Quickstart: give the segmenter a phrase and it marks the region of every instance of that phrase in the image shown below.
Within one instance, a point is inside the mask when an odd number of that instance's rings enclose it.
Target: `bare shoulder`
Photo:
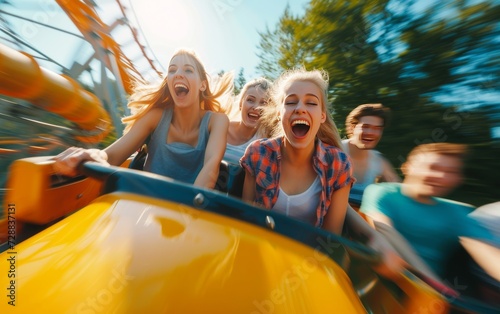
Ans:
[[[161,118],[163,114],[163,112],[167,109],[161,108],[156,108],[158,107],[154,108],[153,108],[147,112],[146,113],[144,116],[146,118],[159,121]]]
[[[215,127],[223,127],[226,129],[228,128],[229,124],[229,119],[226,114],[222,113],[213,112],[211,117],[210,118],[210,123],[209,121],[210,128]]]
[[[227,121],[228,125],[229,123],[229,119],[227,115],[225,113],[213,112],[212,114],[212,118],[210,119],[217,119],[213,121]]]
[[[160,121],[164,111],[165,110],[167,110],[163,108],[152,108],[152,109],[147,112],[146,112],[144,116],[139,119],[143,120],[146,125],[151,129],[155,129],[158,124]]]

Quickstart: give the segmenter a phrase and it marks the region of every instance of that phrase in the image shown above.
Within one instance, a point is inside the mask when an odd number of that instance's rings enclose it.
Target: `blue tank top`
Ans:
[[[185,143],[175,142],[167,144],[167,136],[172,119],[173,108],[168,108],[163,112],[162,117],[156,129],[152,134],[148,147],[148,156],[144,166],[144,170],[187,183],[193,184],[203,166],[206,148],[209,137],[208,125],[210,118],[212,112],[208,111],[203,117],[199,127],[198,144],[194,147]]]
[[[245,143],[238,145],[234,145],[227,143],[225,153],[223,159],[228,162],[239,165],[239,161],[244,154],[247,146],[252,142],[258,138],[255,134],[250,140]]]

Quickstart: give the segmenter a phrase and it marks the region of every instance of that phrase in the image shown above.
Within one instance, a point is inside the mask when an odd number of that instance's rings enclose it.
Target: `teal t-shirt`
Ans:
[[[402,194],[401,189],[402,183],[381,183],[368,186],[364,193],[360,211],[368,215],[375,213],[381,213],[392,220],[394,228],[405,237],[424,261],[441,277],[445,274],[445,265],[448,257],[460,246],[458,236],[463,236],[490,241],[492,237],[491,233],[468,215],[474,208],[470,205],[440,198],[435,198],[435,203],[431,205],[418,202]]]

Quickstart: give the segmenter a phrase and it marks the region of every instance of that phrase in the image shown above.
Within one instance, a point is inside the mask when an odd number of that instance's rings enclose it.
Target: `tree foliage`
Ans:
[[[241,91],[243,87],[246,83],[246,79],[244,75],[244,69],[242,68],[241,67],[237,77],[235,81],[234,92],[235,95],[238,95]]]
[[[457,142],[470,144],[472,153],[467,165],[468,180],[460,192],[458,197],[478,205],[495,199],[500,183],[491,170],[500,166],[493,154],[498,152],[498,138],[492,138],[491,128],[500,126],[499,119],[498,84],[500,73],[500,26],[497,18],[500,14],[500,3],[493,1],[472,2],[466,1],[444,1],[437,5],[426,5],[423,1],[356,0],[352,1],[311,0],[303,16],[294,16],[287,7],[275,28],[269,28],[261,34],[259,48],[261,61],[258,68],[266,77],[276,78],[283,70],[300,66],[325,69],[330,74],[329,91],[333,117],[339,128],[343,131],[345,118],[352,109],[361,103],[381,103],[392,109],[392,123],[387,127],[379,148],[396,167],[400,166],[408,152],[416,145],[431,142]]]

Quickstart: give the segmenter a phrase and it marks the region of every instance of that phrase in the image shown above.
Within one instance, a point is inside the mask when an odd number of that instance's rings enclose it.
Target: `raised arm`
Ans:
[[[228,117],[222,113],[213,113],[210,118],[209,127],[209,132],[210,134],[204,157],[204,164],[194,183],[195,186],[198,186],[213,189],[217,181],[220,165],[226,148],[227,134],[229,123]]]

